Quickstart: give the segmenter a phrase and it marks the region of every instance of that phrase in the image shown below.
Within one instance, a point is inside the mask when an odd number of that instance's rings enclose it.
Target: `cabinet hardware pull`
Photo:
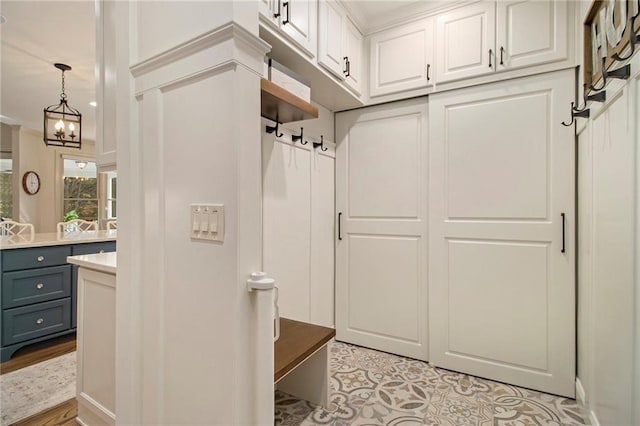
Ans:
[[[561,213],[562,223],[562,246],[561,253],[565,253],[565,213]]]
[[[104,250],[100,250],[99,253],[102,254],[105,252]]]
[[[283,3],[283,8],[286,7],[286,19],[282,21],[282,25],[285,25],[290,22],[290,3],[291,2],[287,1]]]
[[[492,49],[489,49],[489,68],[493,68],[492,63],[492,56],[493,52]]]
[[[503,59],[504,47],[501,46],[500,49],[500,65],[504,65]]]
[[[36,320],[36,324],[40,325],[44,323],[44,319],[43,318],[39,318]]]
[[[341,220],[342,212],[339,212],[338,215],[338,240],[342,240],[341,231]]]
[[[345,57],[343,57],[344,64],[343,75],[344,73],[346,77],[347,76],[348,70],[348,58],[346,55]]]
[[[38,256],[37,259],[38,262],[40,262],[44,261],[44,256]]]
[[[281,0],[278,0],[278,11],[272,16],[275,18],[277,18],[281,16]]]
[[[42,289],[44,286],[44,284],[42,283],[38,283],[36,286],[37,289]]]
[[[427,65],[427,70],[426,75],[427,81],[430,81],[430,66],[432,65],[428,64]]]
[[[349,77],[350,75],[350,62],[347,56],[347,72],[346,77]]]

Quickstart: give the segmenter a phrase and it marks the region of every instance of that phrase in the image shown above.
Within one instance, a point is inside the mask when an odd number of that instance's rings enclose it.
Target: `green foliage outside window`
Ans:
[[[64,200],[63,211],[68,212],[72,210],[76,211],[80,219],[91,221],[97,221],[98,217],[99,206],[97,178],[73,177],[64,177]]]

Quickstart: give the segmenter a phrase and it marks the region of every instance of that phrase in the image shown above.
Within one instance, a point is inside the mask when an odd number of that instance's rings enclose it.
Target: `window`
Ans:
[[[116,203],[117,193],[117,176],[115,172],[107,172],[106,175],[106,194],[105,198],[106,204],[105,208],[106,214],[106,219],[111,220],[117,218],[117,207]]]
[[[96,163],[85,159],[80,159],[64,158],[63,162],[64,166],[64,174],[63,179],[64,183],[63,198],[63,214],[65,217],[72,211],[76,212],[78,218],[90,221],[97,221],[99,207],[97,175]]]
[[[13,195],[12,168],[12,164],[11,153],[6,153],[2,152],[0,155],[0,218],[12,218],[13,214],[13,208],[12,199]]]

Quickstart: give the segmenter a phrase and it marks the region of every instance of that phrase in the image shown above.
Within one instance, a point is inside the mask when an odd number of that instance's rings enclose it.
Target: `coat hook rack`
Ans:
[[[577,110],[576,111],[574,102],[571,102],[571,122],[567,123],[563,121],[561,124],[564,126],[568,127],[574,124],[576,120],[574,119],[579,118],[589,118],[590,114],[590,109],[586,108],[581,110]]]
[[[292,135],[291,138],[294,143],[298,141],[300,141],[301,145],[305,145],[309,142],[303,140],[303,127],[301,127],[300,130],[300,135]]]
[[[276,125],[274,126],[272,126],[266,125],[266,132],[270,134],[275,132],[276,137],[282,137],[283,135],[283,133],[279,132],[279,123],[276,117],[276,122],[275,120]]]
[[[613,59],[619,61],[625,61],[631,58],[634,54],[636,45],[640,43],[640,41],[635,31],[634,32],[636,21],[640,15],[639,14],[635,16],[630,20],[630,28],[631,30],[629,34],[630,38],[629,42],[629,46],[630,50],[628,55],[625,57],[620,56],[618,53],[614,53],[612,56]]]
[[[606,86],[608,78],[612,78],[623,79],[625,80],[629,78],[631,73],[631,69],[630,65],[626,65],[620,68],[616,69],[612,71],[607,71],[605,66],[606,58],[602,58],[602,87],[597,88],[592,85],[589,86],[591,90],[598,92],[602,91]]]
[[[321,147],[321,151],[325,152],[326,150],[327,152],[328,148],[324,146],[323,135],[321,135],[321,142],[319,143],[314,142],[313,144],[313,148]]]

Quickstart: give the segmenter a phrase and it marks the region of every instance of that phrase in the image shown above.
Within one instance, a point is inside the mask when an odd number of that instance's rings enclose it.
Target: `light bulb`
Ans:
[[[73,123],[69,123],[69,128],[70,132],[73,132],[75,129],[75,127]]]
[[[64,129],[64,122],[61,120],[59,120],[55,125],[55,129],[59,131]]]

